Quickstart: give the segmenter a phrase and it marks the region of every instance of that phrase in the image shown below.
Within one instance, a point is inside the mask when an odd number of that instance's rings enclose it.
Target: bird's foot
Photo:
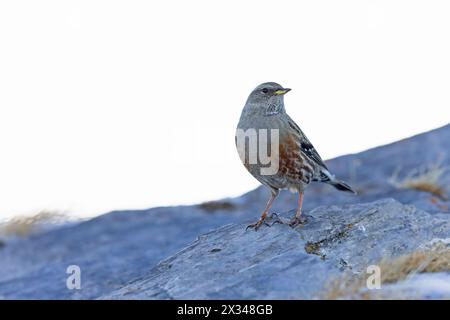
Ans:
[[[305,218],[294,216],[291,220],[289,224],[290,227],[295,228],[299,226],[304,225],[306,222],[306,218]]]
[[[283,222],[277,213],[272,213],[270,216],[270,220],[273,222],[269,225],[272,226],[275,224],[284,224],[284,220]]]
[[[255,230],[256,232],[263,224],[269,227],[272,226],[266,222],[265,219],[261,218],[259,221],[253,224],[251,224],[246,227],[246,231],[251,228]]]

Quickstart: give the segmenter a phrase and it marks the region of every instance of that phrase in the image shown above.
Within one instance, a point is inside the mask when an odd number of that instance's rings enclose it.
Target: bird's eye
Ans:
[[[267,88],[263,88],[262,91],[262,92],[266,94],[267,92],[268,94],[268,89]]]

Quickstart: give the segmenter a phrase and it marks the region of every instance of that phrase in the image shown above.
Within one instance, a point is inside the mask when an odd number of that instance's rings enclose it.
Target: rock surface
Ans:
[[[319,296],[330,279],[339,275],[343,270],[348,269],[358,272],[365,272],[368,266],[377,262],[384,257],[393,257],[409,253],[424,243],[450,235],[450,221],[447,216],[429,214],[412,206],[402,204],[392,199],[388,199],[366,204],[341,206],[319,207],[306,216],[307,222],[295,229],[283,224],[277,224],[257,231],[245,231],[245,223],[228,225],[204,235],[185,249],[161,263],[141,280],[138,280],[102,298],[157,299],[221,299],[225,298],[244,299],[305,299]]]
[[[304,205],[307,224],[294,230],[281,223],[255,232],[244,230],[245,225],[256,220],[263,208],[269,194],[264,188],[259,188],[240,197],[202,205],[159,208],[139,211],[112,212],[85,222],[60,228],[17,241],[4,240],[0,250],[0,298],[36,299],[153,298],[315,298],[328,280],[346,270],[362,273],[366,265],[386,256],[396,256],[412,250],[434,238],[450,238],[448,201],[425,192],[408,189],[396,189],[388,180],[399,169],[400,177],[415,169],[440,162],[442,166],[450,166],[450,124],[439,129],[385,146],[327,161],[330,170],[356,188],[360,195],[355,196],[340,192],[327,185],[315,184],[308,189]],[[66,286],[66,270],[69,265],[77,265],[81,268],[82,290],[68,290]],[[288,218],[296,201],[295,196],[284,191],[274,205],[274,212],[287,212],[280,217]],[[450,172],[446,171],[438,182],[449,192]]]

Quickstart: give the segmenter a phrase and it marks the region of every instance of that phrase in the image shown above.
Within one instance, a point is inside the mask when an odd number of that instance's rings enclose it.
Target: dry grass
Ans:
[[[418,273],[429,273],[450,271],[450,249],[445,245],[437,245],[431,249],[424,249],[418,250],[410,254],[393,259],[383,259],[377,264],[380,268],[381,272],[381,285],[398,282]],[[354,298],[359,299],[372,299],[378,298],[369,291],[361,290],[366,288],[367,275],[363,274],[356,276],[351,276],[347,274],[342,277],[332,281],[321,298],[330,300]]]
[[[7,237],[13,236],[24,237],[31,234],[40,226],[46,224],[50,224],[65,221],[67,217],[64,213],[52,211],[41,211],[36,214],[29,216],[18,216],[11,219],[5,222],[0,224],[0,236]]]
[[[444,174],[449,168],[442,166],[441,161],[438,161],[437,163],[421,168],[410,171],[403,179],[399,179],[398,174],[398,170],[392,175],[389,181],[392,185],[399,189],[411,189],[430,193],[444,201],[448,201],[449,198],[445,189],[441,183],[441,179]]]
[[[198,205],[198,207],[208,212],[214,212],[220,210],[232,210],[236,208],[236,207],[232,202],[226,201],[208,201],[210,202],[205,202]]]

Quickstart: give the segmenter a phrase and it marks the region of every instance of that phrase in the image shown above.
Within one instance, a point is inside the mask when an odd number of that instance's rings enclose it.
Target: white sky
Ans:
[[[91,215],[114,209],[145,208],[158,205],[186,204],[241,194],[259,185],[240,164],[234,145],[234,132],[241,110],[250,91],[261,82],[275,81],[293,89],[285,98],[287,110],[305,132],[324,158],[356,152],[446,124],[450,118],[450,1],[199,1],[60,1],[1,1],[0,9],[0,217],[31,213],[41,209],[68,210],[75,215]]]

